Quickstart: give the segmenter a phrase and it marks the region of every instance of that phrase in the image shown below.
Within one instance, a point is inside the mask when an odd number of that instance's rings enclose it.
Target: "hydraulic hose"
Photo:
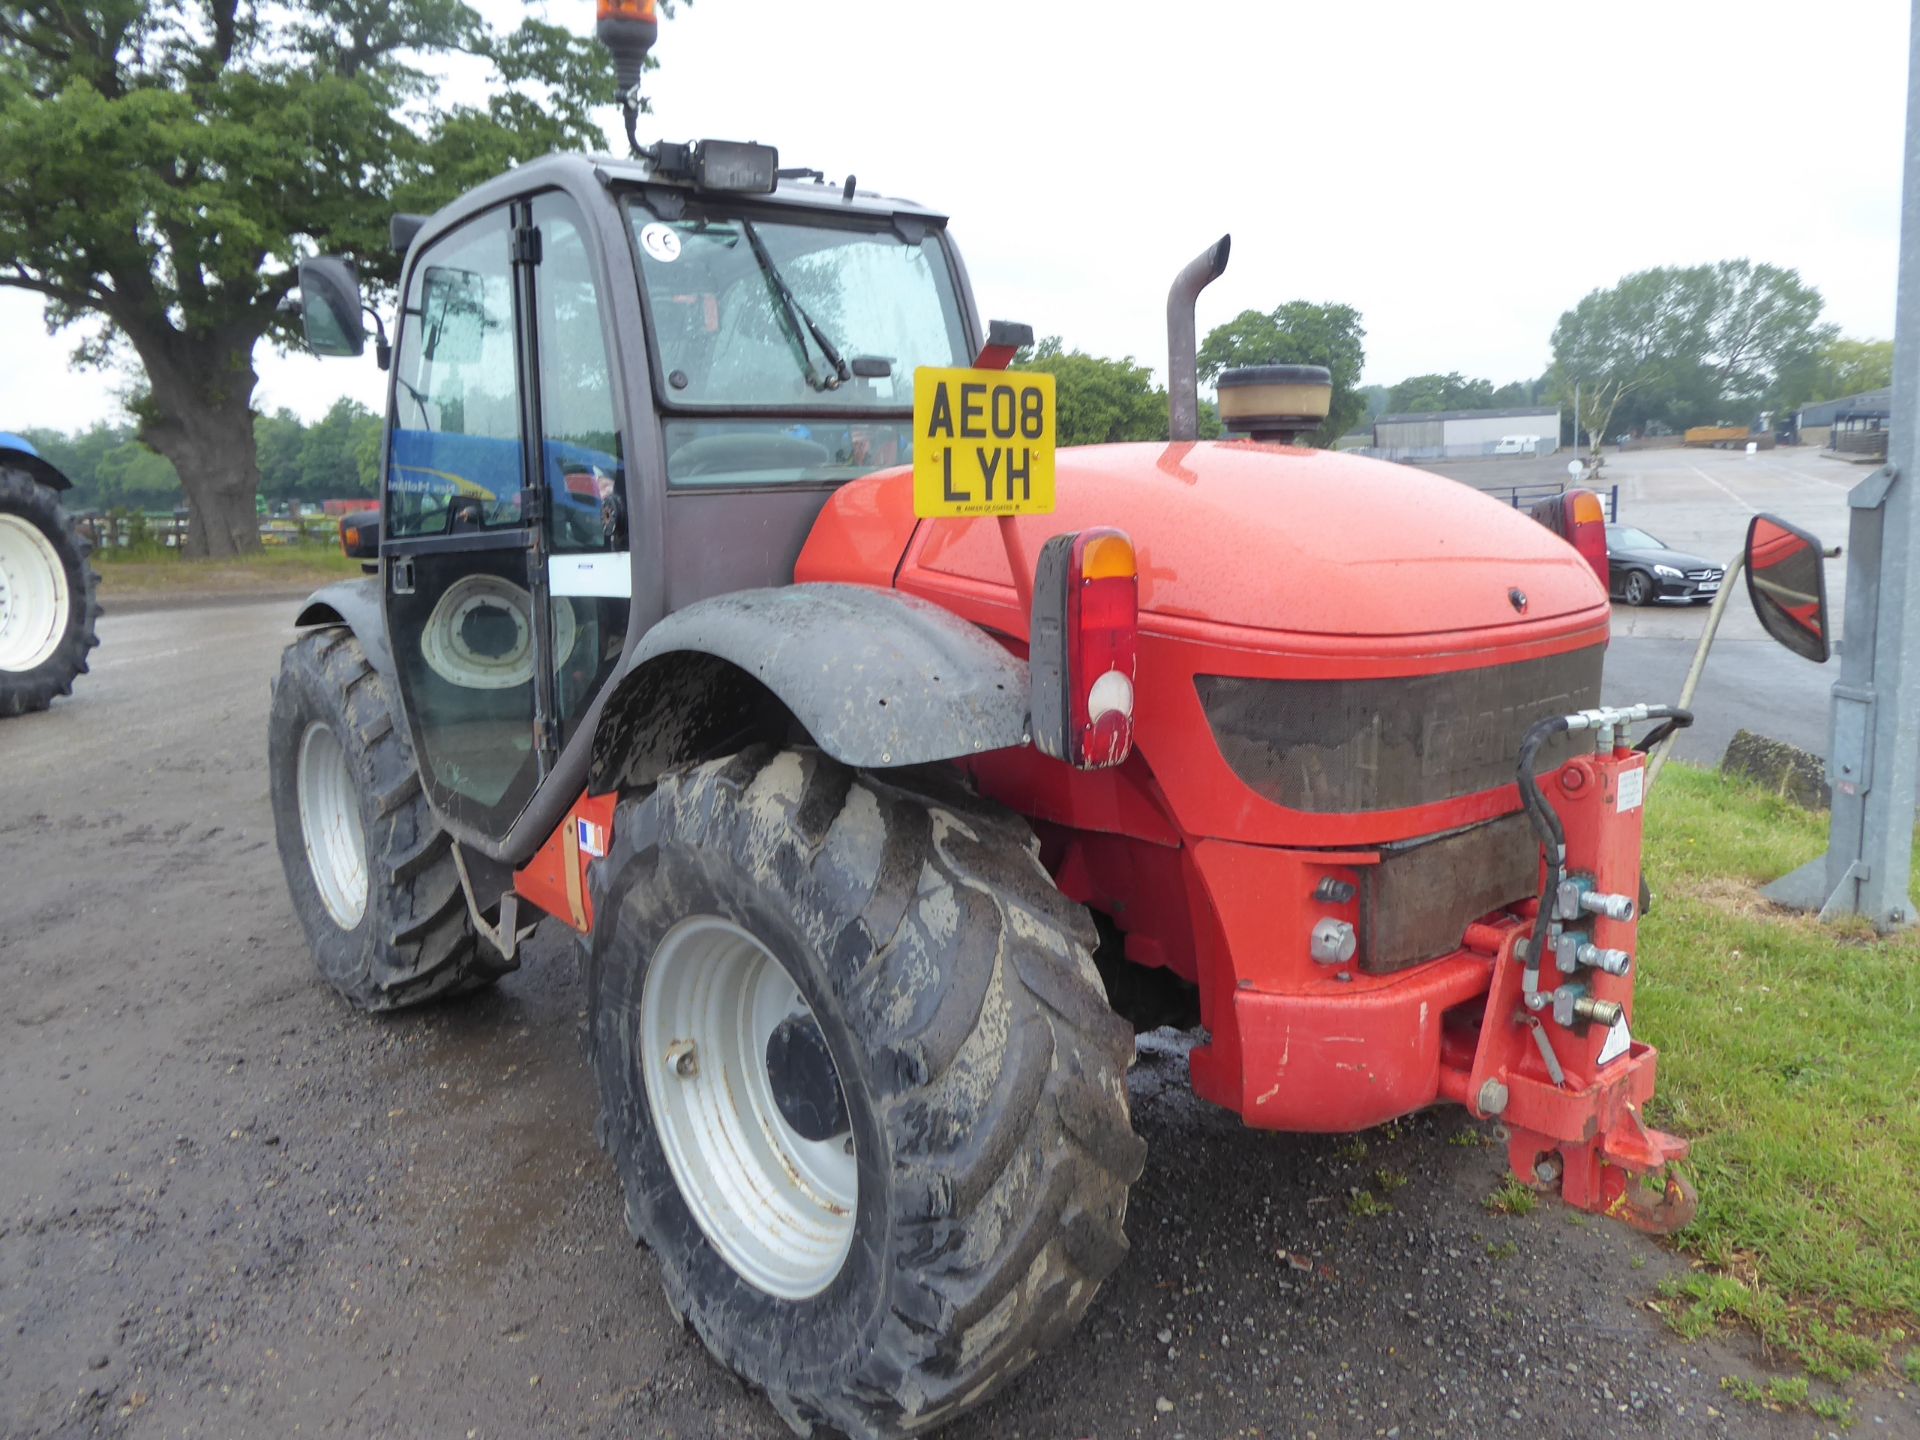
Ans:
[[[1571,717],[1557,716],[1538,721],[1526,731],[1519,749],[1517,775],[1523,805],[1543,846],[1546,862],[1536,916],[1524,966],[1529,972],[1537,975],[1544,952],[1549,920],[1559,885],[1564,878],[1565,854],[1564,828],[1539,786],[1534,767],[1538,752],[1547,741],[1570,731]]]
[[[1565,875],[1565,832],[1557,813],[1542,792],[1534,769],[1538,753],[1548,741],[1568,731],[1620,727],[1643,720],[1666,721],[1635,747],[1643,751],[1693,723],[1692,711],[1667,704],[1587,711],[1542,719],[1527,729],[1518,751],[1517,779],[1524,807],[1543,846],[1546,860],[1539,906],[1525,961],[1527,972],[1537,975],[1544,954],[1553,907]]]

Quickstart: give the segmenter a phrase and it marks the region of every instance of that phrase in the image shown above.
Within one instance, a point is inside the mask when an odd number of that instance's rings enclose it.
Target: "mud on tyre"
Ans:
[[[56,697],[70,695],[75,679],[88,670],[88,653],[97,646],[98,577],[87,562],[92,546],[76,529],[54,491],[18,469],[0,463],[0,718],[46,709]]]
[[[588,950],[589,1051],[603,1100],[602,1134],[625,1187],[629,1228],[656,1253],[670,1304],[720,1361],[759,1388],[797,1431],[885,1437],[921,1432],[983,1398],[1073,1328],[1125,1252],[1125,1200],[1145,1153],[1128,1120],[1125,1075],[1133,1053],[1132,1029],[1109,1010],[1089,953],[1094,927],[1042,869],[1026,822],[959,790],[936,801],[804,751],[761,748],[666,777],[652,794],[620,803],[612,849],[590,876],[596,926]]]
[[[472,930],[447,834],[432,815],[391,695],[350,629],[331,627],[308,632],[285,650],[273,694],[269,726],[269,781],[278,845],[293,902],[321,976],[355,1007],[372,1011],[391,1010],[491,982],[515,967]]]

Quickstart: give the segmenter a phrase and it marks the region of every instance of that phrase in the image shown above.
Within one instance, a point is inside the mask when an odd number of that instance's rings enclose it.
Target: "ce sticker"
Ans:
[[[672,263],[680,257],[682,248],[680,238],[676,230],[667,224],[653,222],[642,229],[640,239],[642,247],[651,258],[662,263]]]

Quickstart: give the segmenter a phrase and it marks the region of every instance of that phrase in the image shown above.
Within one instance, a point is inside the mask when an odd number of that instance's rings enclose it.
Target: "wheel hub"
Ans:
[[[770,1295],[798,1300],[820,1293],[834,1280],[851,1249],[858,1199],[857,1158],[842,1081],[824,1035],[787,968],[751,932],[717,916],[694,916],[670,929],[649,962],[641,999],[640,1052],[650,1117],[682,1199],[708,1242],[742,1278]]]
[[[808,1141],[820,1142],[845,1133],[849,1125],[845,1100],[823,1032],[810,1014],[790,1015],[775,1027],[767,1043],[765,1061],[774,1100],[782,1117],[793,1130]]]
[[[65,568],[51,541],[38,527],[19,515],[0,514],[0,670],[16,672],[34,671],[52,657],[67,629],[71,602]]]

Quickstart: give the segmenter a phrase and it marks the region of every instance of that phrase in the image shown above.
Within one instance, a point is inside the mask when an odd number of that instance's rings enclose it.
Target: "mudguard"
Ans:
[[[359,580],[338,582],[322,588],[310,596],[294,622],[297,628],[343,624],[352,631],[374,669],[391,688],[397,686],[397,672],[385,627],[380,577]]]
[[[38,454],[37,450],[26,439],[7,433],[0,433],[0,466],[21,470],[38,483],[58,492],[71,489],[71,482],[62,472]]]
[[[1030,733],[1027,666],[978,627],[923,599],[872,587],[819,583],[738,592],[693,603],[665,618],[642,638],[608,697],[594,739],[588,788],[598,793],[626,784],[649,783],[664,768],[694,758],[691,735],[722,736],[742,723],[735,704],[752,702],[743,675],[780,701],[823,752],[849,766],[872,769],[911,766],[1026,744]]]

